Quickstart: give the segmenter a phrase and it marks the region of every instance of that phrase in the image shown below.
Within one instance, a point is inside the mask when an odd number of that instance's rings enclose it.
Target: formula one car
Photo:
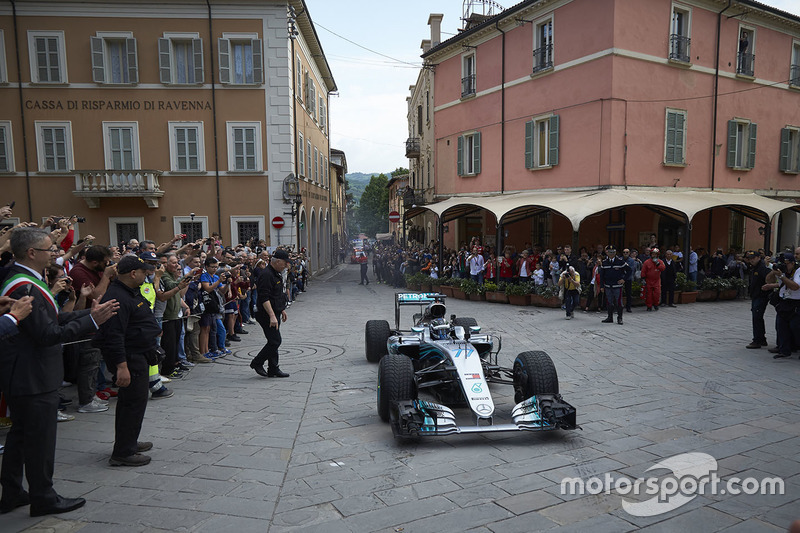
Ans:
[[[557,373],[550,356],[541,351],[521,352],[510,369],[496,364],[502,341],[498,335],[482,334],[475,318],[452,316],[446,320],[445,295],[433,293],[396,293],[395,298],[395,330],[384,320],[371,320],[366,323],[365,332],[366,359],[371,362],[379,362],[377,389],[377,409],[382,420],[390,423],[395,437],[437,436],[464,433],[511,431],[537,431],[559,429],[576,429],[576,410],[560,397]],[[489,384],[513,385],[515,406],[511,412],[512,423],[495,424],[492,419],[495,409]],[[445,405],[456,407],[468,406],[475,417],[475,425],[458,426],[453,409]],[[419,306],[420,312],[413,315],[411,330],[400,330],[400,308],[409,305]],[[428,392],[441,403],[419,399],[418,392]]]

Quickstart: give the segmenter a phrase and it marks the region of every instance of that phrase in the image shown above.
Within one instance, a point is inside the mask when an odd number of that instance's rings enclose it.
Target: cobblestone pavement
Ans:
[[[785,531],[791,521],[800,517],[800,402],[797,389],[800,367],[797,357],[775,361],[766,350],[745,350],[750,338],[749,301],[700,303],[647,313],[640,307],[625,316],[625,325],[602,324],[599,313],[577,313],[575,320],[565,322],[563,311],[458,300],[448,302],[449,312],[477,318],[485,330],[503,335],[500,363],[510,365],[519,351],[544,348],[554,359],[565,399],[576,407],[583,431],[452,436],[416,442],[395,441],[388,426],[379,421],[375,407],[377,366],[365,361],[363,333],[366,319],[393,318],[393,289],[376,283],[359,287],[357,265],[342,265],[315,280],[288,312],[281,358],[288,379],[261,379],[247,365],[263,343],[263,335],[254,325],[228,358],[195,368],[185,379],[171,384],[176,396],[149,404],[141,439],[154,441],[153,462],[142,468],[107,467],[112,438],[113,409],[101,414],[77,414],[76,421],[59,424],[55,488],[66,497],[83,496],[89,501],[83,509],[64,515],[32,519],[25,508],[0,516],[1,531],[137,532],[141,531],[278,532],[298,530],[327,532],[572,531]],[[625,475],[635,480],[662,459],[689,452],[706,452],[718,461],[719,477],[783,477],[785,495],[698,495],[679,508],[657,516],[636,517],[623,510],[620,494],[561,495],[561,480],[566,476]],[[498,413],[507,413],[514,404],[511,390],[493,389]]]

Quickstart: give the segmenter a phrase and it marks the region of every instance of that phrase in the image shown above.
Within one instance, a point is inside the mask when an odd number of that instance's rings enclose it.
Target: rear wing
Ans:
[[[400,306],[416,305],[420,307],[421,313],[429,303],[438,301],[443,303],[446,299],[446,295],[435,293],[395,293],[395,314],[396,330],[400,330]]]

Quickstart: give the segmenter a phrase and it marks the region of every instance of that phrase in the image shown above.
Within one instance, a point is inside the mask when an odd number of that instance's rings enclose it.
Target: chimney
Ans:
[[[441,23],[443,18],[443,14],[435,14],[431,13],[429,17],[428,22],[431,31],[430,46],[434,47],[438,46],[441,42]]]
[[[421,47],[423,54],[430,50],[431,46],[431,40],[427,39],[425,39],[421,41]]]

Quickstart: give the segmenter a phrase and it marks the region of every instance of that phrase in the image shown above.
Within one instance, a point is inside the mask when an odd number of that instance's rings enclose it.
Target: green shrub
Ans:
[[[496,292],[498,289],[498,285],[491,281],[486,281],[484,284],[484,288],[486,292]]]
[[[520,296],[528,294],[528,288],[527,283],[510,283],[505,285],[505,294],[509,296]]]
[[[560,288],[558,286],[552,285],[543,284],[536,286],[532,286],[532,293],[539,295],[545,298],[558,297]]]

